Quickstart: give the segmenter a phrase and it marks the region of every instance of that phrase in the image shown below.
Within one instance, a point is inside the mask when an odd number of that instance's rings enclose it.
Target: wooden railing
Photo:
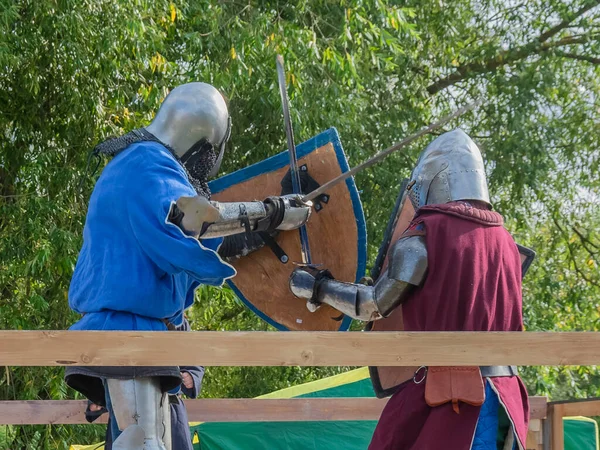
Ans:
[[[430,366],[515,365],[600,365],[600,333],[482,332],[286,332],[106,332],[84,331],[0,331],[0,366],[157,366],[180,365],[225,366]],[[386,401],[373,398],[305,399],[206,399],[186,401],[190,420],[199,422],[222,421],[377,420]],[[11,401],[0,403],[0,423],[16,425],[31,424],[69,424],[84,423],[85,401]],[[531,397],[532,408],[528,449],[542,450],[542,440],[545,449],[562,450],[562,427],[557,425],[564,415],[600,415],[597,402],[579,403],[554,403],[550,410],[552,426],[543,427],[542,423],[546,417],[546,398]]]
[[[280,422],[303,421],[374,421],[378,419],[388,399],[364,398],[294,398],[290,399],[206,399],[184,400],[190,422],[263,422],[276,421]],[[600,399],[578,400],[547,403],[546,397],[536,396],[529,398],[530,410],[529,433],[527,443],[527,450],[564,450],[563,418],[571,416],[600,416]],[[88,402],[80,400],[47,401],[0,401],[0,425],[77,424],[86,424],[84,413]],[[105,424],[108,416],[104,415],[94,423]]]
[[[428,365],[437,366],[457,365],[462,366],[486,365],[600,365],[600,333],[570,332],[566,333],[518,332],[261,332],[110,332],[84,331],[0,331],[0,366],[155,366],[178,365],[235,366],[412,366]]]
[[[545,423],[544,440],[547,444],[543,450],[564,450],[564,438],[563,417],[579,416],[590,417],[600,416],[600,398],[591,399],[573,400],[552,402],[548,404],[548,419]]]
[[[369,397],[358,398],[302,398],[280,399],[206,399],[184,400],[190,422],[261,422],[276,421],[280,422],[301,421],[354,421],[377,420],[388,400]],[[47,400],[45,401],[0,401],[0,424],[7,425],[46,424],[86,424],[84,413],[88,401],[74,400],[57,401]],[[547,402],[546,397],[530,397],[531,420],[540,420],[546,418]],[[103,420],[97,423],[106,423],[106,416]]]

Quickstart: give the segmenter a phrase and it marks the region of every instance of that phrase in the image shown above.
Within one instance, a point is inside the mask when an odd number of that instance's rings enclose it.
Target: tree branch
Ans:
[[[500,10],[495,14],[488,19],[488,22],[492,22],[496,20],[501,17],[506,17],[509,13],[521,8],[524,6],[526,6],[526,2],[523,2],[503,10]]]
[[[475,62],[465,64],[457,68],[455,72],[430,84],[427,89],[430,95],[434,95],[444,89],[476,74],[487,73],[491,72],[502,66],[524,59],[530,56],[540,54],[547,51],[552,48],[589,42],[594,37],[599,35],[593,34],[586,36],[568,36],[553,42],[546,42],[549,38],[554,36],[562,30],[568,27],[573,21],[593,8],[600,5],[600,0],[595,0],[579,10],[570,17],[542,34],[532,41],[522,46],[500,52],[494,57],[485,61]]]
[[[569,236],[561,226],[558,221],[555,217],[552,218],[554,223],[565,239],[569,255],[574,267],[575,271],[587,282],[595,286],[600,288],[600,282],[592,279],[584,272],[580,268],[577,262],[575,255],[573,251],[572,246],[569,242]]]
[[[600,4],[600,0],[596,0],[591,2],[576,12],[570,17],[569,17],[540,35],[538,38],[538,42],[544,42],[558,33],[562,30],[570,26],[573,21],[587,12]]]
[[[582,232],[578,230],[575,226],[571,226],[572,229],[577,235],[581,241],[583,248],[589,253],[592,258],[596,259],[596,255],[600,252],[600,246],[591,241],[588,237],[584,236]],[[588,245],[592,247],[593,248],[588,248]]]
[[[600,57],[594,57],[572,53],[562,52],[555,52],[555,55],[560,57],[578,60],[581,61],[588,62],[595,65],[600,65]]]
[[[549,49],[554,48],[571,45],[584,44],[591,41],[592,39],[600,37],[600,33],[592,33],[592,34],[581,36],[567,36],[557,41],[545,43],[540,46],[541,51],[545,51]]]

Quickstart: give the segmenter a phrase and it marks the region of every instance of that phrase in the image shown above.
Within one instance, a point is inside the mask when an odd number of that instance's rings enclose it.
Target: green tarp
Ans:
[[[365,450],[368,446],[377,421],[336,421],[314,422],[259,422],[225,423],[203,423],[191,428],[199,440],[195,445],[196,450],[250,450],[259,449],[288,450],[292,449],[313,450]],[[366,368],[361,368],[341,375],[279,391],[261,397],[259,398],[354,397],[371,397],[375,396]]]
[[[255,423],[212,423],[199,426],[198,435],[200,443],[194,445],[196,449],[203,450],[238,450],[242,449],[249,450],[259,449],[280,450],[300,449],[307,450],[364,450],[368,447],[376,422],[354,421],[341,421],[339,422],[269,422]]]
[[[564,427],[564,450],[600,450],[598,440],[598,425],[594,420],[583,417],[569,417],[563,419]]]

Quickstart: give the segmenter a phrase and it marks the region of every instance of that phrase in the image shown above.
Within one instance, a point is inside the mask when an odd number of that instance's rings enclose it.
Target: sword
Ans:
[[[348,171],[338,176],[327,182],[303,197],[301,201],[306,202],[312,200],[324,193],[332,187],[352,176],[358,172],[375,164],[397,150],[404,148],[417,139],[441,127],[454,119],[479,106],[483,102],[479,99],[460,108],[448,115],[431,124],[390,147],[382,151],[371,158]]]
[[[276,59],[279,87],[282,103],[285,127],[287,138],[291,177],[293,193],[298,194],[302,194],[301,187],[296,150],[291,119],[289,111],[289,102],[286,85],[284,65],[284,61],[282,55],[277,55]],[[304,224],[299,230],[301,246],[302,260],[302,264],[311,264],[311,256],[309,246],[307,230]]]

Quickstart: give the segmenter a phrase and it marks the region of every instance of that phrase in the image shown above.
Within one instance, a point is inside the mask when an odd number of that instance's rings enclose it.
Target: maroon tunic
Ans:
[[[424,232],[428,256],[428,272],[424,284],[416,289],[402,306],[405,331],[522,331],[521,261],[515,242],[503,226],[503,219],[498,213],[472,207],[459,201],[444,205],[430,205],[419,209],[408,231],[414,233]],[[409,380],[391,397],[383,412],[372,439],[369,450],[470,450],[481,408],[460,403],[460,414],[454,413],[451,402],[431,409],[424,401],[425,383],[417,385]],[[490,378],[513,424],[522,448],[525,448],[528,417],[527,391],[518,377]]]

